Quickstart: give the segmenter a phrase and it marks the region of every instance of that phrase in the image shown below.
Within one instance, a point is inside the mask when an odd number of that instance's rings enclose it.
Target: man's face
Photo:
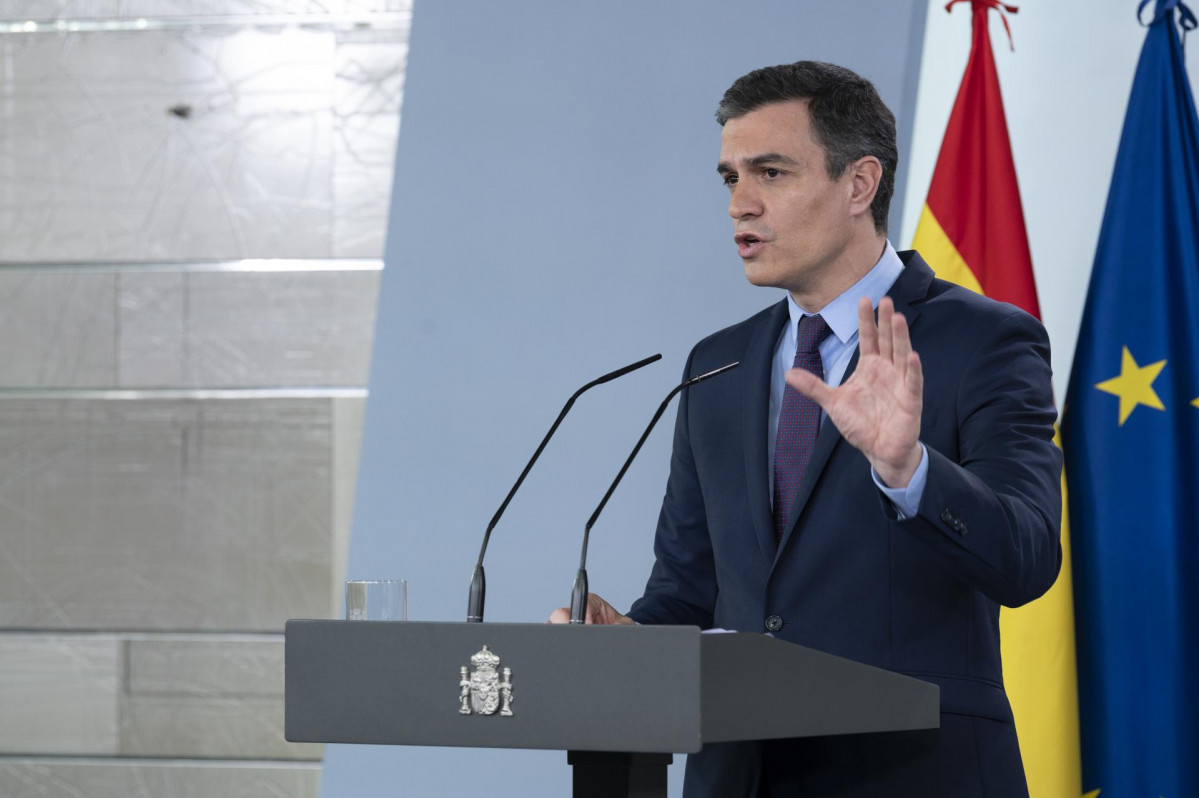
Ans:
[[[830,178],[825,167],[825,153],[812,134],[806,101],[789,101],[770,104],[727,122],[723,129],[719,171],[730,191],[729,214],[734,222],[735,241],[749,281],[755,285],[784,288],[797,296],[820,295],[823,288],[837,281],[838,258],[847,248],[852,235],[850,201],[853,190],[852,169],[836,181]]]

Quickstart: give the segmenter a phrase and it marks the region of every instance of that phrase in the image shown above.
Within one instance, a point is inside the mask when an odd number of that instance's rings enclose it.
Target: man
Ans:
[[[895,253],[885,235],[897,159],[894,119],[869,82],[836,65],[802,62],[750,72],[726,91],[716,117],[723,127],[719,172],[729,189],[735,241],[750,283],[786,289],[786,300],[703,340],[692,351],[685,374],[696,374],[738,359],[740,368],[682,395],[678,411],[671,470],[655,539],[656,561],[645,592],[625,617],[597,596],[589,597],[589,619],[601,623],[674,623],[759,632],[937,683],[942,691],[940,730],[714,745],[687,759],[687,796],[1027,796],[1011,713],[1002,686],[998,632],[999,605],[1019,606],[1047,591],[1060,569],[1060,454],[1052,442],[1053,410],[1048,342],[1042,326],[1026,313],[938,280],[916,252]]]

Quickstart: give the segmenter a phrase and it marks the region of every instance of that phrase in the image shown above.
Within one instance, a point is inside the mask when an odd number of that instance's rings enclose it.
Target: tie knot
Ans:
[[[813,354],[818,353],[820,345],[832,330],[820,315],[803,315],[799,322],[797,336],[797,353]]]

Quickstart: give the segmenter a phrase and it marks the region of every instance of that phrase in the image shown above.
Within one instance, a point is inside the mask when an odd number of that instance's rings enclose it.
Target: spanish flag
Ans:
[[[996,299],[1014,304],[1040,318],[1026,230],[988,28],[988,12],[1003,5],[997,0],[970,0],[973,8],[973,40],[970,56],[947,128],[913,244],[939,276]],[[1081,792],[1077,688],[1070,546],[1064,507],[1062,527],[1063,563],[1058,580],[1046,596],[1020,609],[1003,608],[1000,621],[1005,685],[1012,705],[1031,798],[1077,798]],[[951,0],[946,10],[962,0]]]

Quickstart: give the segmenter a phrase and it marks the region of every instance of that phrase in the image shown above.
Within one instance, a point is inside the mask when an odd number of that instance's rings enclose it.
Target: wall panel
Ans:
[[[0,367],[0,687],[0,795],[316,796],[321,748],[282,740],[282,623],[289,617],[330,617],[339,607],[410,21],[409,0],[15,0],[0,5],[0,330],[8,353]]]

